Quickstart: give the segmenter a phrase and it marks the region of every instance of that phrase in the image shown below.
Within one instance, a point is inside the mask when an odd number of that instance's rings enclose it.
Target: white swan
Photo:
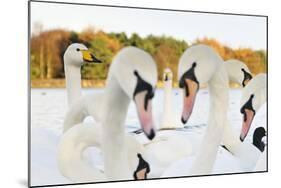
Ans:
[[[132,98],[135,102],[141,126],[149,139],[151,139],[156,135],[153,127],[152,110],[151,99],[153,98],[155,85],[157,80],[157,71],[155,63],[149,54],[135,47],[125,47],[115,56],[110,68],[106,85],[103,102],[101,110],[101,116],[102,133],[101,138],[96,138],[102,142],[102,150],[104,154],[105,176],[107,180],[126,180],[134,178],[128,163],[128,152],[126,146],[124,127],[124,123],[129,103]],[[83,142],[82,138],[78,136],[75,147],[71,147],[72,153],[75,152],[81,155],[82,150],[78,147],[78,143]],[[66,142],[66,146],[60,147],[62,151],[67,148],[67,143],[71,143],[72,136],[68,136],[61,141]],[[73,126],[67,128],[69,135],[75,134],[76,131],[71,130],[77,126],[71,125]],[[76,167],[79,169],[79,165],[85,166],[78,154],[78,156],[74,159],[80,161]],[[61,168],[64,174],[68,173],[69,169],[65,168]],[[64,161],[63,152],[59,152],[59,157],[63,156],[61,161]],[[96,175],[97,171],[89,168],[89,170],[93,170],[93,174]],[[89,144],[99,144],[94,140],[96,142],[89,142]],[[80,124],[77,129],[80,129],[84,126]],[[104,175],[98,176],[103,179]],[[68,160],[69,164],[72,160]],[[62,166],[66,166],[65,162]],[[70,130],[73,133],[69,133]],[[97,179],[93,179],[94,182]],[[86,168],[81,168],[82,170]]]
[[[85,45],[78,43],[74,43],[69,46],[68,47],[65,52],[63,57],[64,61],[65,78],[66,82],[67,96],[68,102],[68,106],[72,105],[75,101],[76,100],[81,97],[81,75],[80,70],[82,65],[86,63],[101,63],[101,61],[94,56],[88,49]]]
[[[201,175],[210,174],[216,159],[217,153],[222,137],[224,127],[227,119],[228,99],[228,78],[223,61],[219,55],[211,48],[205,45],[196,45],[189,48],[185,51],[180,59],[178,70],[178,74],[180,82],[180,86],[184,91],[184,104],[182,116],[182,122],[186,123],[191,115],[198,89],[200,84],[208,83],[210,95],[210,104],[209,117],[207,129],[202,141],[201,145],[194,158],[188,158],[184,161],[188,161],[189,165],[185,166],[177,166],[177,168],[168,168],[162,176],[165,177],[170,177],[192,175]]]
[[[266,74],[263,73],[256,76],[249,81],[247,85],[243,88],[242,93],[241,102],[240,104],[241,110],[240,110],[243,115],[243,123],[240,135],[240,140],[238,134],[234,131],[230,125],[227,125],[224,130],[223,143],[230,152],[236,161],[238,165],[240,171],[250,171],[254,170],[261,155],[261,151],[251,143],[247,142],[243,142],[250,128],[253,119],[255,114],[259,109],[266,101]],[[223,160],[222,158],[217,160]]]
[[[218,161],[227,161],[227,160],[231,163],[236,164],[235,168],[228,167],[228,169],[224,168],[219,169],[221,165],[216,165],[215,173],[225,173],[225,170],[229,170],[233,169],[233,171],[239,169],[239,171],[243,171],[247,170],[248,171],[253,169],[259,156],[261,154],[259,150],[251,143],[246,142],[242,143],[239,139],[238,131],[236,133],[228,121],[224,131],[222,143],[231,154],[227,153],[223,155],[219,155]],[[247,66],[241,61],[232,59],[225,62],[226,69],[228,73],[229,80],[235,83],[237,83],[241,86],[245,87],[251,80],[253,78]],[[246,88],[242,88],[242,93],[246,92]]]
[[[159,128],[161,130],[168,129],[183,128],[183,124],[177,122],[175,119],[174,113],[172,109],[173,109],[172,99],[173,79],[173,74],[171,70],[172,69],[166,68],[164,71],[163,79],[164,87],[164,108],[162,121]]]
[[[102,145],[104,154],[105,172],[109,179],[118,180],[131,178],[130,173],[127,169],[128,164],[126,160],[126,154],[124,138],[125,130],[124,123],[129,103],[131,99],[135,102],[141,126],[145,134],[149,139],[153,139],[155,135],[154,125],[152,115],[152,107],[151,100],[154,95],[154,90],[157,80],[157,70],[153,58],[146,52],[134,47],[126,47],[121,50],[114,58],[110,68],[107,81],[104,96],[105,94],[104,106],[102,118]]]
[[[253,119],[255,115],[257,110],[266,102],[267,95],[266,94],[266,83],[267,81],[266,74],[262,73],[254,77],[247,85],[244,89],[243,92],[241,99],[241,110],[240,110],[244,117],[243,119],[243,123],[240,136],[240,140],[243,141],[247,135],[251,125]]]
[[[65,52],[63,57],[64,61],[64,65],[66,85],[67,95],[68,104],[69,108],[65,116],[65,118],[63,130],[64,132],[74,125],[83,122],[86,116],[90,114],[94,117],[95,120],[100,120],[100,116],[101,100],[103,96],[98,94],[94,94],[86,95],[82,97],[81,84],[81,66],[87,63],[101,63],[101,61],[94,56],[88,49],[85,45],[78,43],[74,43],[69,45]],[[100,99],[98,100],[92,100],[93,97]]]
[[[218,156],[218,158],[214,168],[213,173],[217,174],[226,173],[242,172],[255,170],[258,162],[263,154],[259,147],[255,144],[255,140],[253,143],[247,142],[241,142],[245,137],[239,137],[239,133],[236,133],[230,125],[229,123],[225,128],[222,142],[230,153],[223,151],[224,153]],[[261,106],[265,101],[266,97],[265,96],[266,78],[266,74],[259,74],[250,80],[247,85],[243,88],[242,92],[241,103],[241,111],[245,115],[243,116],[255,114],[249,111],[254,110],[248,101],[255,102],[255,111],[258,111]],[[242,119],[244,120],[243,126],[248,122],[247,127],[249,127],[252,120],[252,116]],[[245,78],[242,73],[234,75],[236,77],[240,75]],[[245,129],[242,128],[241,135],[245,135],[244,133]],[[255,99],[250,98],[253,95],[257,95]],[[235,67],[239,70],[240,63]],[[234,78],[236,80],[246,80],[242,79]],[[228,164],[227,167],[222,164]],[[257,137],[255,134],[253,138]],[[247,118],[251,118],[249,119],[245,121]],[[242,81],[240,84],[242,85]],[[248,112],[248,114],[244,113]]]

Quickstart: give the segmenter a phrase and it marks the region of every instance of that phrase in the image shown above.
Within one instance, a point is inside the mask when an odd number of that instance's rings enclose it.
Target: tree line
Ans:
[[[120,49],[126,46],[135,46],[144,50],[151,54],[157,64],[158,72],[158,79],[162,81],[163,71],[167,66],[171,69],[174,75],[174,80],[176,83],[177,77],[177,67],[180,56],[189,46],[200,43],[209,45],[215,49],[221,56],[224,60],[233,59],[237,59],[246,63],[252,73],[257,74],[262,72],[266,72],[267,59],[265,50],[255,50],[248,48],[242,48],[234,49],[222,44],[217,40],[210,38],[197,39],[197,40],[190,44],[183,40],[179,40],[169,36],[161,36],[149,35],[145,37],[141,37],[137,33],[133,33],[130,37],[124,32],[116,33],[107,33],[103,31],[98,31],[93,28],[87,28],[81,32],[77,32],[60,29],[57,29],[42,31],[32,35],[30,43],[31,44],[30,65],[31,80],[64,79],[64,73],[63,54],[69,44],[78,42],[84,44],[104,63],[99,65],[89,64],[82,67],[81,71],[82,75],[82,79],[95,80],[105,80],[107,75],[108,70],[113,57]]]

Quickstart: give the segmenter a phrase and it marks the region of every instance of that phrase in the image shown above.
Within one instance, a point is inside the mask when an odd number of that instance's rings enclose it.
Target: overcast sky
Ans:
[[[109,32],[125,32],[130,36],[131,33],[136,32],[141,36],[145,36],[150,34],[157,35],[165,35],[184,40],[188,42],[192,42],[198,38],[208,37],[216,39],[224,44],[228,45],[235,48],[242,47],[249,47],[255,49],[266,49],[266,17],[241,16],[233,15],[225,15],[198,13],[171,11],[147,10],[139,9],[119,8],[92,6],[47,3],[31,2],[31,29],[35,23],[38,22],[42,23],[44,29],[62,28],[71,30],[80,31],[90,26]]]

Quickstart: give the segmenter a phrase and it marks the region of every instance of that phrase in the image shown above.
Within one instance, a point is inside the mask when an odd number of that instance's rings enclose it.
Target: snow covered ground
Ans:
[[[57,145],[58,145],[62,131],[63,120],[67,109],[66,98],[66,91],[63,89],[32,89],[31,94],[31,185],[65,184],[71,182],[61,175],[57,167],[56,156]],[[208,101],[208,90],[201,89],[197,97],[193,113],[185,127],[184,131],[196,133],[198,137],[202,136],[206,127],[209,106]],[[230,97],[228,117],[235,130],[239,132],[242,124],[242,116],[240,113],[240,105],[241,89],[231,89],[230,93]],[[261,126],[266,127],[266,105],[264,105],[257,113],[253,122],[252,127],[246,139],[246,142],[251,142],[254,129]],[[161,116],[163,109],[163,90],[158,88],[153,103],[153,109],[156,125],[161,122]],[[125,124],[129,133],[140,128],[138,121],[137,114],[133,104],[131,102]],[[180,90],[174,88],[173,93],[173,104],[175,117],[180,122],[180,117],[182,106],[182,94]],[[102,89],[84,89],[82,94],[86,94],[94,92],[102,92]],[[98,165],[102,165],[102,158],[93,159]],[[225,152],[220,150],[219,154]],[[227,164],[223,164],[224,165],[227,169]],[[91,119],[87,119],[86,121],[91,121]]]

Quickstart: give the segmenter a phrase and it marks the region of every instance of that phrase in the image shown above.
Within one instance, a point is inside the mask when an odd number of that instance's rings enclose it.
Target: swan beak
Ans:
[[[255,114],[254,111],[247,109],[246,108],[243,114],[244,114],[244,115],[242,127],[240,136],[240,140],[243,142],[248,133],[249,130]]]
[[[101,63],[101,60],[97,59],[90,51],[86,50],[80,50],[82,53],[83,58],[84,62],[85,62],[92,63],[90,62],[97,63]]]
[[[134,98],[134,99],[136,106],[141,126],[146,136],[151,140],[154,138],[155,134],[154,125],[152,115],[152,102],[149,98],[146,105],[146,99],[147,91],[143,91],[138,93],[137,93]]]
[[[196,97],[197,92],[199,87],[198,83],[189,79],[185,79],[185,87],[184,104],[183,109],[182,116],[181,120],[184,125],[188,120],[192,112],[194,105]]]

